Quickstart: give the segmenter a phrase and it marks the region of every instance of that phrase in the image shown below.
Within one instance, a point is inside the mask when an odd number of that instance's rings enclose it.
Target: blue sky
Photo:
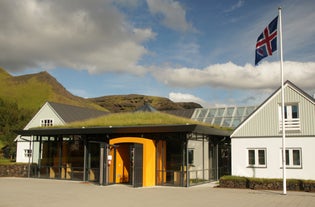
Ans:
[[[307,0],[222,0],[218,1],[210,0],[74,0],[2,0],[0,4],[0,46],[1,50],[0,65],[13,75],[19,75],[46,70],[52,75],[72,93],[84,97],[96,97],[117,94],[140,94],[167,97],[174,101],[192,101],[200,103],[203,107],[257,105],[267,98],[280,84],[279,52],[265,59],[258,66],[254,67],[254,54],[257,37],[278,13],[278,7],[282,6],[283,32],[283,43],[285,79],[289,79],[299,87],[312,95],[315,93],[315,85],[313,80],[315,76],[315,12],[315,2]]]

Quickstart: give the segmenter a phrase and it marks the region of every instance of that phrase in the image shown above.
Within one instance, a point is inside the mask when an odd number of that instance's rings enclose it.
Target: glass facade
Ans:
[[[135,187],[156,185],[166,185],[184,187],[210,182],[212,180],[217,180],[221,175],[230,174],[229,160],[227,160],[229,153],[229,147],[225,147],[225,144],[229,144],[229,139],[222,137],[214,137],[193,132],[195,133],[169,133],[155,138],[131,137],[117,137],[112,139],[108,139],[92,135],[72,135],[40,136],[36,137],[34,141],[38,144],[39,148],[36,152],[38,157],[37,166],[34,166],[32,176],[40,178],[86,181],[95,182],[104,185],[123,183],[131,184]],[[141,150],[136,147],[141,145]],[[140,185],[136,186],[136,180]],[[146,159],[149,157],[154,159]]]
[[[84,154],[83,143],[80,138],[80,136],[73,136],[71,137],[42,137],[40,141],[40,152],[38,164],[38,177],[43,178],[69,179],[70,180],[83,180],[83,172]]]
[[[244,107],[230,107],[208,108],[201,108],[195,109],[195,110],[191,118],[191,119],[203,122],[209,123],[213,125],[222,127],[235,128],[251,114],[257,107],[255,106],[248,106]]]
[[[158,159],[157,167],[156,184],[159,185],[184,186],[191,186],[209,182],[213,180],[217,180],[222,175],[230,174],[230,161],[225,159],[229,154],[230,148],[223,146],[225,142],[219,144],[217,140],[201,134],[194,134],[187,134],[187,140],[182,140],[168,139],[164,141],[160,140],[157,145],[157,161]]]

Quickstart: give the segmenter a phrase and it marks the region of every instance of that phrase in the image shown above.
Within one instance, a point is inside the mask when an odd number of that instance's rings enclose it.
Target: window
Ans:
[[[298,115],[298,105],[296,104],[292,105],[285,105],[285,119],[290,119],[299,118]]]
[[[32,156],[32,149],[24,149],[24,153],[25,157],[29,157],[28,158]]]
[[[266,149],[248,149],[248,163],[249,167],[266,167]]]
[[[302,167],[301,156],[301,148],[286,148],[285,157],[286,155],[286,166],[289,168],[300,168]],[[282,153],[282,149],[281,152]],[[282,156],[282,154],[280,155]],[[282,167],[282,164],[281,165]]]
[[[294,103],[296,104],[286,104],[284,107],[284,111],[285,127],[286,131],[291,130],[300,130],[300,124],[299,109],[298,104]],[[280,132],[282,129],[282,108],[280,104],[279,106],[279,126]]]
[[[194,165],[194,149],[188,149],[188,164],[190,165]]]
[[[53,126],[53,119],[42,119],[41,121],[41,125],[42,127]]]

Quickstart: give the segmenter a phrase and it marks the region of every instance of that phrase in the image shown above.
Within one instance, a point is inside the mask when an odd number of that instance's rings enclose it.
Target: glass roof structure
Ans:
[[[218,126],[223,127],[235,128],[251,114],[257,107],[258,106],[246,106],[240,107],[234,106],[236,107],[230,107],[208,108],[201,108],[195,109],[195,110],[191,118],[191,119],[203,122],[210,123],[210,124]]]

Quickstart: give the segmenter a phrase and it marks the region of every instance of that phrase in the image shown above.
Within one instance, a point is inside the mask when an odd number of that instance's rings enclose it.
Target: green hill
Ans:
[[[0,98],[9,101],[18,103],[19,108],[23,108],[31,110],[35,112],[47,101],[49,101],[61,103],[78,106],[92,108],[100,110],[105,110],[104,108],[88,100],[74,95],[69,92],[53,77],[47,72],[42,72],[38,73],[19,76],[12,76],[4,70],[5,69],[0,68]]]

